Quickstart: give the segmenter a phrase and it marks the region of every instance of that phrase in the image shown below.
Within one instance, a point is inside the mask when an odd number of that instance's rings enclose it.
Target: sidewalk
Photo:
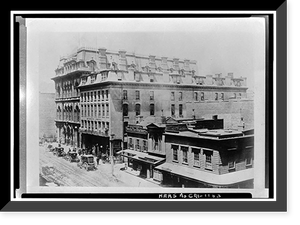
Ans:
[[[128,168],[127,170],[121,170],[126,167],[124,163],[119,163],[121,164],[115,164],[114,167],[114,173],[113,173],[115,178],[129,186],[136,187],[161,187],[158,182],[153,181],[153,179],[144,179],[140,177],[132,171],[131,173],[130,169],[132,168]],[[104,171],[109,174],[112,170],[111,164],[106,163],[104,164],[100,162],[98,166],[98,169],[102,171]]]

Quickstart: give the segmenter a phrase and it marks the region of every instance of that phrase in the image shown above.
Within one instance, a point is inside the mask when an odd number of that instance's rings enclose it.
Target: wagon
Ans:
[[[82,155],[79,162],[77,164],[78,167],[83,168],[88,171],[90,170],[94,170],[97,169],[95,160],[93,155]]]
[[[55,148],[55,150],[53,152],[53,154],[58,156],[59,157],[64,157],[66,154],[63,147],[59,147]]]
[[[70,162],[79,162],[80,161],[78,157],[78,154],[75,152],[68,152],[65,158],[67,160]]]

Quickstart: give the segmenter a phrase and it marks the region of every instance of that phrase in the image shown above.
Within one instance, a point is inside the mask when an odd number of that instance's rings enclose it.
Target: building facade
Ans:
[[[215,118],[208,120],[196,120],[192,119],[178,120],[171,118],[165,118],[159,123],[129,125],[126,130],[129,143],[128,149],[121,151],[121,155],[125,158],[125,163],[134,170],[142,177],[151,178],[159,183],[163,186],[178,187],[200,187],[205,188],[214,187],[253,188],[254,144],[254,133],[253,129],[247,130],[235,130],[223,129],[223,119]]]
[[[154,56],[154,55],[145,56],[123,51],[111,51],[104,48],[93,49],[89,48],[79,48],[75,53],[68,57],[61,58],[60,63],[56,71],[56,75],[53,79],[56,87],[56,106],[57,112],[56,123],[58,140],[86,148],[97,146],[97,150],[106,153],[111,146],[114,152],[129,146],[125,128],[129,124],[136,124],[148,119],[157,117],[188,118],[200,119],[217,114],[225,119],[225,127],[233,127],[239,123],[241,115],[245,114],[244,123],[251,128],[254,119],[245,115],[251,115],[253,101],[247,101],[247,95],[246,78],[240,77],[236,79],[231,72],[224,76],[220,74],[203,76],[198,74],[197,64],[195,60]],[[243,103],[246,107],[241,107]],[[247,112],[242,111],[246,108]]]
[[[181,129],[180,131],[168,130],[164,133],[165,138],[166,163],[154,168],[162,173],[156,178],[164,185],[176,187],[202,187],[207,188],[212,187],[217,188],[221,187],[242,188],[253,188],[254,173],[253,169],[254,163],[254,139],[253,130],[242,131],[218,129],[213,130],[201,129]]]

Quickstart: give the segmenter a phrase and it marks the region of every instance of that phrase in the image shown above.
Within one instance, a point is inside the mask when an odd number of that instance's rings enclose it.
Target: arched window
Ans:
[[[140,114],[140,104],[136,104],[135,107],[136,116],[139,116]]]
[[[123,116],[128,116],[128,104],[123,104]]]
[[[150,104],[150,115],[154,115],[155,113],[155,109],[154,104]]]

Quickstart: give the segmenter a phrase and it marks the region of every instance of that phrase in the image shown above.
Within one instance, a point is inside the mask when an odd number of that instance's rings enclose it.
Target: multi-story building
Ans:
[[[221,109],[217,110],[221,113],[225,110],[220,108],[220,105],[224,104],[227,115],[234,113],[230,110],[230,105],[234,105],[236,102],[246,98],[246,78],[234,78],[231,72],[225,78],[220,74],[213,76],[200,76],[197,71],[196,61],[185,59],[161,57],[151,55],[149,56],[144,56],[124,51],[109,51],[103,48],[94,51],[93,72],[81,76],[81,82],[78,88],[80,89],[81,127],[82,142],[84,146],[97,144],[102,147],[105,152],[112,138],[114,141],[114,147],[115,151],[121,148],[123,144],[125,148],[129,143],[123,140],[126,124],[135,123],[139,123],[148,117],[163,116],[170,116],[176,118],[200,118],[213,112],[212,108],[208,108],[206,113],[202,109],[206,103],[212,103],[216,107]],[[235,114],[241,115],[240,108],[236,108]],[[249,120],[244,122],[250,124],[253,122]]]
[[[56,103],[57,113],[56,124],[58,136],[61,141],[78,145],[87,148],[97,144],[99,150],[106,152],[112,142],[112,148],[117,151],[128,146],[128,140],[124,139],[125,127],[129,124],[140,123],[148,117],[167,116],[175,118],[192,118],[196,119],[210,117],[216,114],[225,120],[225,127],[233,127],[238,124],[241,113],[245,115],[244,121],[247,126],[252,126],[253,119],[246,115],[253,115],[252,108],[253,101],[247,101],[246,90],[246,78],[235,78],[231,72],[224,76],[220,74],[203,76],[198,74],[197,64],[195,60],[154,56],[154,55],[145,56],[123,51],[111,51],[104,48],[95,49],[87,48],[80,48],[70,56],[61,59],[54,78],[56,89]],[[241,107],[242,103],[248,107]],[[247,112],[243,112],[246,108]]]
[[[57,69],[55,70],[56,74],[52,79],[55,83],[56,120],[55,118],[56,132],[58,141],[64,144],[69,144],[75,146],[80,146],[81,141],[80,140],[79,130],[80,124],[80,91],[78,87],[81,81],[81,75],[88,74],[94,71],[93,64],[93,57],[97,58],[93,50],[80,48],[78,51],[67,57],[61,57]]]

